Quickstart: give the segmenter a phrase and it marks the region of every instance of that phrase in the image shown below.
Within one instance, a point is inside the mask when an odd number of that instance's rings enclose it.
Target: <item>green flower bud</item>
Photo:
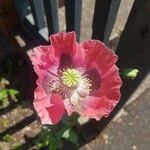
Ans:
[[[128,69],[124,69],[122,73],[123,78],[129,79],[133,79],[132,80],[136,78],[139,72],[139,70],[138,69],[130,68],[126,68]]]

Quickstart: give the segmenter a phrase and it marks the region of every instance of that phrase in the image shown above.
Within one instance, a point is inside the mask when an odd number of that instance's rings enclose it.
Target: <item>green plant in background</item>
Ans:
[[[7,128],[8,124],[8,118],[7,120],[6,115],[2,115],[4,116],[0,119],[0,124],[6,128]]]
[[[3,136],[2,140],[6,142],[13,143],[13,140],[11,136],[9,135],[11,134],[5,134],[7,135]]]
[[[6,142],[11,144],[12,150],[21,150],[20,144],[19,143],[15,143],[12,136],[9,134],[7,134],[3,136],[2,139],[3,142]]]
[[[7,85],[9,85],[9,81],[3,78],[1,79],[0,80],[0,104],[2,104],[4,100],[8,99],[9,97],[14,100],[16,100],[16,95],[20,94],[18,93],[20,92],[15,89],[11,88],[7,88]]]

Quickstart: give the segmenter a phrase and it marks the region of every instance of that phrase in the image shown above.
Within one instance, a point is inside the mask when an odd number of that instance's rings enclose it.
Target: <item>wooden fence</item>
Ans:
[[[27,0],[22,0],[19,2],[18,0],[14,0],[16,6],[21,18],[22,23],[30,26],[32,23],[31,19],[25,17],[25,11],[29,11],[32,15],[33,16],[34,24],[32,27],[34,30],[38,32],[39,30],[43,28],[47,28],[48,30],[47,35],[44,35],[44,37],[48,37],[48,36],[59,31],[58,7],[58,0],[33,0],[25,1]],[[119,7],[121,0],[96,0],[95,3],[94,13],[93,18],[92,33],[91,37],[94,39],[98,39],[102,41],[105,39],[107,43],[112,29],[115,22],[115,20]],[[86,2],[87,1],[79,0],[64,0],[65,9],[66,25],[66,31],[75,31],[77,35],[77,39],[79,42],[80,38],[81,16],[82,10],[82,3]]]

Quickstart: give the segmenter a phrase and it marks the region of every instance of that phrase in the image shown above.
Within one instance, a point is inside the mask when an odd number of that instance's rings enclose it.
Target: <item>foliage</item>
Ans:
[[[0,120],[1,125],[5,127],[6,129],[8,125],[8,119],[4,117],[2,117]],[[4,116],[6,115],[2,115]]]
[[[14,143],[14,141],[10,134],[7,134],[2,137],[2,141],[7,142],[11,144],[13,150],[22,150],[19,148],[21,148],[19,143]]]
[[[3,135],[3,139],[2,137],[3,141],[11,143],[13,143],[13,141],[12,137],[8,134],[7,133],[4,137]]]
[[[77,115],[75,114],[73,115],[69,118],[65,117],[61,123],[57,125],[53,126],[50,127],[46,126],[43,127],[38,139],[36,142],[37,144],[38,142],[37,147],[40,149],[44,147],[45,147],[49,150],[55,150],[61,147],[63,143],[62,144],[63,140],[63,139],[67,140],[67,141],[72,143],[76,145],[77,147],[78,145],[78,139],[76,134],[73,130],[72,128],[76,122],[77,118]]]
[[[9,97],[14,100],[16,99],[16,95],[20,94],[19,93],[16,89],[8,88],[5,87],[8,85],[9,85],[9,81],[3,78],[1,79],[0,80],[0,104],[2,104],[4,100],[9,98]]]

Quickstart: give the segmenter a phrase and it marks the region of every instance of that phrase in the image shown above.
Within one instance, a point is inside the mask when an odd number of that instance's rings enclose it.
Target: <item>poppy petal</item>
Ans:
[[[85,99],[87,100],[82,101],[82,103],[80,109],[78,109],[79,114],[83,115],[84,116],[90,117],[91,118],[95,118],[96,120],[100,120],[102,116],[103,116],[107,117],[110,113],[117,103],[118,102],[112,101],[111,101],[107,98],[105,96],[99,97],[90,96]]]
[[[33,54],[31,56],[32,63],[34,67],[34,69],[38,76],[39,76],[44,73],[43,72],[43,71],[54,72],[52,73],[57,73],[58,68],[59,66],[59,62],[57,58],[55,57],[52,49],[51,46],[39,46],[33,49]]]
[[[59,32],[61,33],[54,34],[50,36],[50,39],[51,45],[54,51],[55,56],[57,57],[61,57],[62,54],[68,54],[72,56],[76,48],[76,37],[75,32],[69,32],[67,33],[63,32]]]
[[[58,123],[60,121],[64,114],[64,108],[63,101],[60,96],[55,94],[50,97],[45,97],[42,99],[35,99],[33,105],[34,103],[34,107],[37,112],[38,116],[40,117],[42,125],[43,124],[49,124],[53,125]]]
[[[112,50],[105,46],[105,44],[97,40],[88,40],[90,41],[86,41],[82,43],[81,44],[83,48],[88,50],[88,57],[87,55],[88,61],[87,65],[88,69],[91,65],[92,68],[93,63],[94,63],[98,64],[99,68],[101,71],[101,76],[102,76],[116,63],[117,59],[117,55],[115,55],[115,54]]]

